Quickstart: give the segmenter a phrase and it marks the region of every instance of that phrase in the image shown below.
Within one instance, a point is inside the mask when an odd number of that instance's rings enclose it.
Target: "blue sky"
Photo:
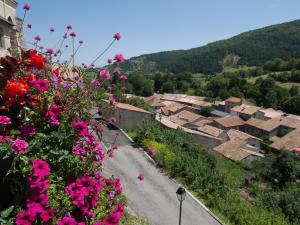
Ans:
[[[61,37],[67,24],[71,24],[77,35],[78,40],[81,39],[85,42],[76,59],[76,63],[90,63],[95,56],[110,43],[112,34],[120,32],[123,38],[112,47],[97,64],[102,64],[110,57],[117,53],[121,53],[127,58],[143,54],[168,50],[187,49],[204,45],[211,42],[228,38],[242,32],[274,24],[299,19],[300,0],[294,0],[169,0],[71,0],[19,0],[18,16],[22,18],[24,2],[30,4],[31,8],[24,23],[31,23],[33,27],[30,31],[26,29],[26,42],[31,41],[36,34],[42,35],[42,45],[50,47]],[[53,27],[57,30],[50,35],[49,28]]]

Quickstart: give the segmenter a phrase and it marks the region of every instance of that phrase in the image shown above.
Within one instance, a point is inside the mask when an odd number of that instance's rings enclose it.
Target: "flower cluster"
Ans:
[[[43,160],[31,160],[32,165],[33,173],[28,179],[28,184],[30,196],[27,200],[26,205],[26,210],[19,213],[16,219],[16,225],[28,225],[32,224],[34,220],[38,217],[46,223],[50,220],[54,218],[55,209],[49,208],[48,205],[49,201],[49,197],[46,193],[46,190],[49,188],[50,184],[48,177],[50,173],[50,169],[48,163]]]
[[[97,206],[99,197],[99,193],[101,192],[102,188],[102,179],[100,175],[99,174],[95,174],[93,175],[87,175],[81,178],[77,179],[77,181],[72,183],[67,186],[65,190],[72,200],[73,204],[77,207],[78,210],[76,216],[78,221],[82,222],[85,221],[85,217],[92,218],[96,216],[94,212],[92,210]]]
[[[117,98],[113,94],[120,90],[124,92],[122,86],[127,78],[117,67],[125,60],[122,54],[116,54],[114,58],[107,61],[110,65],[104,68],[96,69],[96,62],[107,50],[98,55],[94,61],[81,67],[74,64],[75,55],[84,42],[76,39],[77,35],[69,24],[56,45],[51,47],[40,45],[44,38],[39,35],[34,35],[33,48],[26,51],[22,50],[17,56],[7,56],[1,59],[0,100],[0,157],[12,159],[13,164],[7,174],[13,182],[13,193],[19,193],[13,198],[27,199],[22,204],[18,203],[11,215],[15,217],[16,225],[43,224],[114,225],[118,224],[124,214],[124,206],[122,198],[122,186],[119,178],[105,178],[102,174],[104,164],[105,154],[112,156],[117,147],[114,143],[109,150],[105,150],[102,140],[102,135],[105,130],[102,121],[95,121],[89,109],[99,107],[99,102],[106,94],[113,109]],[[73,53],[70,59],[65,62],[60,61],[62,54],[71,45]],[[115,33],[109,46],[121,39],[120,33]],[[98,75],[91,80],[87,75],[88,70],[92,70]],[[30,5],[24,5],[25,15],[30,9]],[[56,35],[55,29],[51,27],[49,35]],[[28,23],[26,28],[31,29],[33,24]],[[24,187],[26,180],[28,188]],[[111,122],[116,120],[113,116]],[[69,65],[73,60],[73,66]],[[73,47],[76,42],[77,48]]]

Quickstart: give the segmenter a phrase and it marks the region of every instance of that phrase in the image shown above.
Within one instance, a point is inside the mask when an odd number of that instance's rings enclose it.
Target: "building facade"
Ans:
[[[16,14],[17,2],[14,0],[0,0],[0,57],[2,57],[8,55],[15,55],[19,50],[19,49],[24,47],[24,46],[23,24],[21,19],[17,18]]]

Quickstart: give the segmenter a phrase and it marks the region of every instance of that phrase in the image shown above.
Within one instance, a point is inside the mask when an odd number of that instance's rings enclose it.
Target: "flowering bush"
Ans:
[[[14,206],[12,214],[15,218],[10,220],[19,225],[36,224],[78,224],[109,225],[118,224],[124,213],[124,201],[121,184],[119,178],[105,178],[102,174],[105,152],[101,142],[103,129],[100,123],[93,119],[90,109],[97,107],[100,99],[108,95],[112,106],[115,102],[112,91],[121,87],[119,84],[112,84],[112,79],[124,82],[126,76],[114,71],[120,71],[117,67],[124,59],[121,54],[117,54],[110,62],[110,69],[100,68],[98,77],[90,78],[87,74],[87,69],[92,67],[99,57],[94,60],[90,66],[79,67],[74,65],[74,58],[83,41],[80,41],[76,50],[74,46],[76,34],[72,31],[72,26],[68,25],[66,31],[58,45],[58,49],[47,49],[43,51],[44,47],[39,45],[41,38],[38,34],[35,38],[34,49],[20,52],[19,57],[6,56],[0,59],[1,66],[0,83],[0,154],[1,160],[9,160],[10,167],[5,176],[5,184],[9,186],[13,198],[11,202]],[[62,48],[63,44],[69,37],[73,44],[73,53],[69,61],[61,63]],[[121,38],[120,33],[113,35],[113,40],[110,46]],[[24,5],[25,12],[30,9],[29,5]],[[56,31],[51,27],[50,32]],[[73,66],[69,65],[73,60]]]

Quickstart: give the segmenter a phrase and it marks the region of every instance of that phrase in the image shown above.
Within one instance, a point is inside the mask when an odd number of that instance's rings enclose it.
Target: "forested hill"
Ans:
[[[275,58],[287,58],[300,54],[300,20],[295,20],[295,21],[284,23],[246,32],[228,39],[211,43],[204,46],[187,50],[181,50],[161,52],[134,57],[126,61],[123,66],[128,70],[151,71],[157,70],[177,73],[186,72],[211,74],[222,71],[223,66],[230,63],[230,66],[238,65],[259,66],[264,64],[267,60],[271,60]]]

